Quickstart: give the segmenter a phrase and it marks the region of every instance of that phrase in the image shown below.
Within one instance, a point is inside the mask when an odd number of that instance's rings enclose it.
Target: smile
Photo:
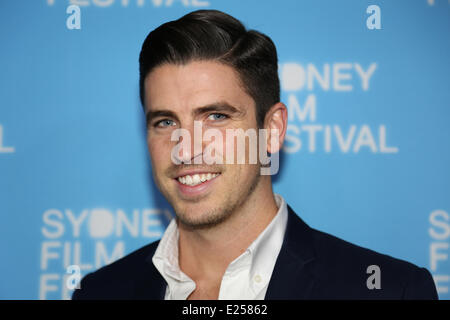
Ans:
[[[195,186],[207,181],[211,180],[221,174],[219,173],[206,173],[202,174],[197,174],[181,176],[176,179],[181,183],[181,184],[191,186]]]

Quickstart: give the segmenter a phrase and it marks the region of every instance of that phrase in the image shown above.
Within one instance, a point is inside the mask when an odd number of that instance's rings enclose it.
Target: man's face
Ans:
[[[231,146],[226,144],[226,129],[250,129],[257,130],[257,125],[254,100],[243,90],[237,75],[231,67],[212,61],[196,61],[183,65],[165,64],[156,68],[146,77],[145,84],[147,123],[147,141],[152,163],[154,180],[160,190],[173,207],[180,222],[191,228],[208,227],[224,221],[230,214],[244,202],[255,189],[259,181],[259,164],[224,164],[215,164],[207,165],[204,161],[200,164],[193,164],[202,157],[206,147],[211,141],[201,142],[203,148],[199,148],[198,137],[194,137],[194,121],[201,121],[203,134],[209,129],[218,129],[222,134],[223,149],[214,151],[224,155]],[[175,164],[171,157],[172,150],[181,141],[171,141],[172,132],[177,129],[186,129],[191,136],[190,150],[181,150],[179,160],[184,161],[190,160],[191,164]],[[191,180],[198,182],[197,177],[204,181],[194,186]],[[246,143],[246,155],[248,152],[248,143]],[[232,149],[236,150],[236,142]]]

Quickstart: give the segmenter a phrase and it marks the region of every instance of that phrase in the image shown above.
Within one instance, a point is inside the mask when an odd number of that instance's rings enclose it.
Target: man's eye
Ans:
[[[164,119],[159,121],[154,124],[155,127],[167,127],[175,125],[174,121],[173,121],[169,119]]]
[[[227,118],[228,118],[228,116],[224,114],[218,113],[213,113],[208,116],[208,119],[213,120],[223,120]]]

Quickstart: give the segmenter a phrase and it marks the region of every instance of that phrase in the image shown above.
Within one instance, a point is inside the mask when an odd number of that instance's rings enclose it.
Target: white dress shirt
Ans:
[[[287,206],[285,201],[282,196],[275,194],[275,199],[278,209],[278,211],[276,215],[265,229],[241,255],[231,262],[225,272],[221,282],[218,300],[231,300],[235,299],[250,300],[260,300],[264,299],[275,264],[282,245],[287,223]],[[196,287],[195,282],[180,270],[178,258],[178,245],[179,233],[176,221],[174,218],[170,223],[163,236],[152,259],[153,263],[167,283],[165,294],[165,300],[186,300]]]

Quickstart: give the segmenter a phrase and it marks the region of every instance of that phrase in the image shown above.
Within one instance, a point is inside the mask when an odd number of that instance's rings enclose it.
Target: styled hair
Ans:
[[[243,88],[255,102],[256,108],[256,117],[259,127],[263,125],[265,116],[270,107],[280,101],[280,87],[278,75],[278,63],[276,47],[269,37],[255,30],[247,30],[240,21],[229,15],[217,10],[199,10],[190,13],[177,20],[165,23],[149,33],[142,46],[139,58],[140,80],[140,97],[142,105],[145,109],[145,96],[144,81],[146,77],[154,68],[166,63],[170,64],[183,65],[193,61],[206,60],[216,61],[232,67],[238,74]]]

